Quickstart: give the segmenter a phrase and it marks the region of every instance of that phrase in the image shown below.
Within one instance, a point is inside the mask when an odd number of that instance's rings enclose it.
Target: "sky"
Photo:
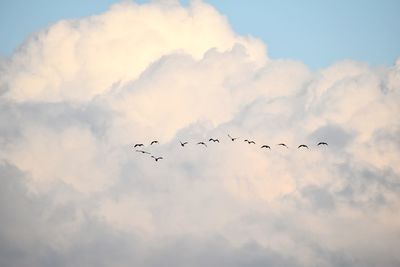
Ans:
[[[353,55],[314,65],[307,60],[287,53],[277,54],[267,38],[242,32],[217,3],[198,1],[182,4],[175,1],[140,3],[127,1],[118,3],[98,2],[98,11],[77,2],[63,11],[75,10],[74,19],[51,18],[52,22],[43,21],[19,41],[19,47],[0,59],[0,266],[21,267],[51,266],[232,267],[253,266],[318,267],[394,267],[400,266],[400,95],[400,54],[394,55],[390,62],[375,64]],[[304,44],[320,38],[312,33],[303,36]],[[390,19],[392,10],[382,11],[382,20]],[[362,51],[369,43],[365,40],[354,47]],[[346,39],[360,41],[354,32]],[[380,39],[383,33],[370,34],[373,39]],[[320,17],[314,17],[318,25],[324,20]],[[209,138],[218,138],[220,142],[209,142]],[[255,144],[248,144],[245,139],[253,140]],[[238,138],[233,142],[228,135]],[[150,145],[154,139],[160,143]]]
[[[305,0],[306,1],[278,0],[231,1],[207,0],[211,4],[227,17],[234,30],[241,35],[251,35],[261,39],[268,44],[269,53],[272,58],[286,58],[300,60],[313,69],[320,69],[340,60],[347,59],[355,59],[376,66],[383,65],[388,66],[394,63],[400,51],[400,35],[398,10],[400,10],[400,2],[396,0],[389,0],[381,1],[377,0],[367,1],[358,0],[348,1],[343,0],[331,1]],[[0,55],[8,56],[31,34],[61,19],[68,19],[79,18],[103,12],[112,4],[118,2],[114,0],[60,1],[41,0],[35,1],[26,1],[18,0],[14,1],[2,0],[0,4]],[[187,6],[189,1],[180,1]]]

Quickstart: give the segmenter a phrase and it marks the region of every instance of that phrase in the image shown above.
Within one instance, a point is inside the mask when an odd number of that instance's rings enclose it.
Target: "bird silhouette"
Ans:
[[[140,153],[147,154],[152,154],[146,151],[141,150],[137,150],[135,151]]]
[[[262,145],[261,148],[266,148],[270,149],[272,148],[268,145]]]
[[[285,144],[283,143],[279,143],[281,144],[278,144],[278,146],[283,146],[287,148],[289,147]]]
[[[136,147],[145,146],[141,143],[137,143],[139,144],[135,144],[134,147],[135,149]]]
[[[255,144],[255,142],[251,140],[246,139],[246,140],[243,141],[246,142],[249,144]]]
[[[215,139],[211,138],[210,137],[209,142],[213,141],[214,143],[217,142],[219,143],[219,139]]]
[[[239,138],[237,137],[231,137],[228,133],[228,137],[232,140],[230,141],[234,141]]]
[[[303,147],[308,149],[310,148],[306,145],[302,144],[297,147],[299,148]]]
[[[163,159],[163,157],[160,157],[150,156],[155,159],[156,162],[161,159]]]
[[[329,145],[325,142],[319,142],[317,145],[317,146],[324,145],[328,146]]]
[[[208,146],[203,142],[199,142],[196,144],[200,145],[204,145],[206,147]]]
[[[156,140],[155,140],[151,142],[150,145],[157,144],[158,144],[160,143]]]
[[[182,147],[183,147],[187,144],[189,143],[187,142],[183,142],[179,141]]]

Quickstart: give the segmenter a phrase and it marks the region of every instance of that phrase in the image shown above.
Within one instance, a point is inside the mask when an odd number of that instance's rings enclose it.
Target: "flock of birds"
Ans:
[[[160,156],[156,156],[152,155],[150,152],[143,150],[137,149],[135,148],[144,147],[144,143],[137,143],[132,146],[136,149],[135,151],[139,153],[151,155],[151,159],[152,158],[157,162],[163,159],[164,158]],[[217,143],[221,142],[216,138],[211,138],[210,137],[209,142]],[[249,144],[257,144],[252,140],[246,139],[243,141]],[[299,148],[304,148],[309,149],[308,145],[302,144],[301,144],[296,148],[301,149]],[[227,136],[229,137],[232,142],[240,138],[238,137],[233,137],[228,134]],[[319,146],[327,146],[329,145],[325,142],[320,142],[316,145]],[[200,141],[202,142],[197,142],[197,145],[201,145],[205,147],[207,147],[207,143]],[[179,140],[180,145],[183,147],[189,143],[187,141],[183,142]],[[159,141],[155,140],[150,142],[150,146],[154,145],[155,144],[159,144]],[[272,148],[268,145],[264,144],[260,148],[270,149]],[[287,148],[289,147],[284,143],[280,143],[276,146],[281,146]]]

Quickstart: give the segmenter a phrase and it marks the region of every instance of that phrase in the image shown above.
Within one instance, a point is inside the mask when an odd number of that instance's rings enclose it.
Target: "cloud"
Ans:
[[[79,20],[67,21],[60,21],[35,35],[23,45],[6,66],[4,83],[13,89],[8,92],[9,97],[18,101],[30,100],[47,101],[80,100],[85,101],[108,90],[115,83],[129,81],[138,77],[149,65],[163,56],[174,53],[190,55],[196,59],[201,58],[205,52],[212,48],[222,51],[231,48],[233,44],[238,43],[246,46],[249,57],[260,64],[265,60],[264,45],[255,38],[236,36],[229,26],[226,19],[219,14],[210,6],[195,1],[186,9],[177,3],[165,5],[158,3],[140,5],[130,2],[125,2],[112,6],[110,10],[103,14]]]
[[[0,176],[1,180],[0,225],[0,265],[11,266],[262,266],[398,266],[400,187],[399,59],[392,67],[375,68],[347,59],[315,73],[298,61],[267,58],[266,45],[259,40],[235,34],[226,19],[208,4],[196,0],[184,8],[175,1],[160,1],[142,5],[126,2],[114,5],[104,14],[72,21],[60,21],[33,35],[11,57],[0,61]],[[158,162],[133,150],[132,143],[144,143],[146,151],[165,158]],[[207,148],[195,144],[211,137],[220,138],[220,144],[209,143]],[[254,139],[257,145],[248,145],[242,141],[246,138]],[[227,134],[241,137],[236,142],[229,141]],[[319,141],[328,141],[329,147],[316,147]],[[302,143],[309,144],[310,150],[296,148]],[[269,144],[272,150],[260,150],[262,144]],[[288,144],[289,150],[275,145],[280,142]],[[183,149],[178,141],[190,141]],[[160,141],[159,145],[148,146],[155,139]]]

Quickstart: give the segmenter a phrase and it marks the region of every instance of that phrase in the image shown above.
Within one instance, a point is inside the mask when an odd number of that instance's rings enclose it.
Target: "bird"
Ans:
[[[297,147],[299,148],[303,147],[309,149],[307,145],[302,144]]]
[[[200,145],[200,144],[205,146],[206,147],[208,146],[203,142],[199,142],[196,144]]]
[[[145,146],[141,143],[137,143],[139,144],[135,144],[134,147],[135,149],[136,147]]]
[[[182,147],[183,147],[187,144],[189,143],[187,142],[183,142],[179,141]]]
[[[218,142],[219,144],[219,139],[215,139],[211,138],[210,137],[209,142],[213,141],[214,142]]]
[[[328,146],[329,145],[325,142],[319,142],[317,145],[317,146],[324,145]]]
[[[287,148],[289,147],[285,144],[283,143],[279,143],[281,144],[278,144],[278,146],[283,146]]]
[[[158,144],[160,143],[156,140],[155,140],[151,142],[150,145],[157,144]]]
[[[266,148],[270,149],[272,148],[268,145],[262,145],[261,148]]]
[[[140,153],[147,154],[152,154],[146,151],[141,150],[137,150],[135,151]]]
[[[163,159],[163,157],[160,157],[150,156],[155,159],[156,162],[161,159]]]
[[[251,140],[246,139],[246,140],[243,141],[246,142],[249,144],[255,144],[255,142]]]
[[[231,137],[228,133],[228,137],[232,140],[230,141],[234,141],[239,138],[237,137]]]

